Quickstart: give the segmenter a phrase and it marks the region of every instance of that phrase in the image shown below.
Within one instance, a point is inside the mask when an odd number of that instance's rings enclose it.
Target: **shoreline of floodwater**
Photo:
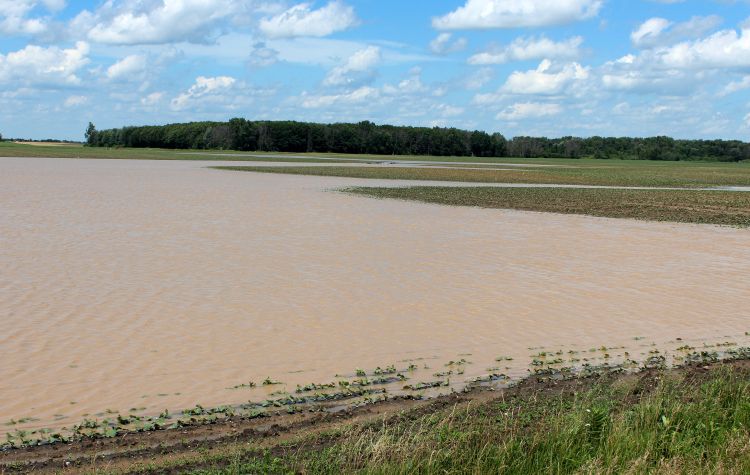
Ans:
[[[661,382],[695,381],[697,375],[709,376],[713,371],[746,371],[750,360],[750,346],[722,351],[688,351],[679,364],[670,365],[664,356],[652,355],[640,365],[632,367],[606,364],[574,371],[538,369],[511,385],[499,389],[478,384],[461,391],[437,396],[429,399],[397,396],[331,411],[308,408],[297,411],[278,410],[255,414],[245,414],[229,411],[226,407],[209,409],[197,407],[185,412],[194,420],[167,430],[150,421],[151,427],[135,428],[136,420],[121,421],[130,430],[106,429],[97,434],[13,448],[6,445],[0,452],[0,469],[9,473],[33,471],[90,470],[105,467],[114,473],[137,471],[186,470],[224,466],[240,457],[255,468],[262,467],[269,448],[278,456],[290,456],[283,448],[293,441],[301,448],[311,441],[313,450],[322,434],[330,434],[344,444],[349,433],[367,429],[370,424],[383,428],[413,420],[418,424],[421,417],[452,417],[457,409],[468,415],[473,406],[484,416],[488,415],[481,407],[499,404],[502,410],[495,418],[512,416],[517,412],[532,415],[530,405],[540,402],[542,407],[550,407],[544,401],[552,395],[553,407],[567,408],[555,399],[569,393],[576,400],[585,396],[582,409],[589,413],[605,401],[598,387],[630,391],[626,401],[634,406],[640,403],[632,398],[647,397]],[[284,462],[296,464],[310,456],[297,450],[292,451],[303,457],[297,462],[294,457]],[[665,424],[678,415],[670,413],[660,415]],[[162,418],[171,419],[173,415],[163,414]],[[96,431],[94,426],[84,429]]]
[[[528,379],[557,381],[619,373],[636,373],[643,370],[680,368],[685,365],[750,359],[750,346],[743,346],[733,340],[693,346],[680,338],[673,340],[675,347],[668,350],[646,342],[640,337],[635,337],[641,349],[650,349],[635,356],[631,347],[600,347],[585,349],[552,349],[532,348],[526,375],[513,377],[503,372],[503,365],[515,360],[509,356],[497,356],[495,367],[487,367],[481,375],[462,380],[466,368],[474,362],[464,358],[442,364],[430,380],[413,378],[411,373],[419,368],[415,363],[378,367],[372,370],[355,369],[354,376],[334,378],[330,381],[298,385],[294,391],[280,391],[261,401],[206,407],[200,404],[178,411],[165,410],[158,414],[143,414],[132,410],[126,413],[108,412],[85,418],[71,427],[58,427],[48,424],[44,427],[29,428],[27,423],[40,422],[32,416],[4,421],[5,428],[25,427],[6,432],[6,441],[0,444],[0,454],[11,450],[90,440],[109,439],[130,434],[226,423],[236,420],[250,420],[283,414],[314,413],[334,414],[388,401],[409,401],[439,398],[454,393],[464,393],[476,390],[505,390],[521,384]],[[241,390],[264,386],[272,387],[283,383],[268,377],[264,381],[239,383],[230,389]],[[747,332],[743,335],[735,335],[733,339],[750,341]]]

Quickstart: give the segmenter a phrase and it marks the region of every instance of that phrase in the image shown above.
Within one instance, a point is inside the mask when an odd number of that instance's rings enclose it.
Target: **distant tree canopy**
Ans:
[[[197,122],[151,126],[134,126],[98,131],[90,122],[85,134],[87,145],[105,147],[145,147],[179,149],[215,149],[249,151],[301,152],[365,154],[546,158],[588,158],[611,159],[740,161],[750,159],[750,143],[734,140],[676,140],[668,137],[632,138],[625,137],[555,138],[521,136],[508,140],[501,134],[450,128],[377,125],[371,122],[323,124],[291,121],[251,121],[235,117],[227,122]]]
[[[97,142],[97,132],[95,127],[93,123],[89,122],[86,130],[84,136],[86,144],[91,145]]]

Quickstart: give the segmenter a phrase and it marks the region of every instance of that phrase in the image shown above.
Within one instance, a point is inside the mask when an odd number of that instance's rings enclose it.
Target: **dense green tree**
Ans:
[[[709,140],[677,140],[663,136],[646,138],[606,137],[595,136],[589,138],[571,137],[553,138],[520,136],[509,140],[499,133],[488,134],[482,131],[468,131],[452,128],[377,125],[371,122],[322,124],[291,121],[251,121],[241,118],[234,118],[227,122],[195,122],[155,126],[127,127],[97,131],[91,122],[86,131],[86,144],[92,146],[153,147],[183,149],[227,149],[251,151],[362,153],[375,154],[499,157],[550,158],[571,158],[740,161],[750,159],[750,144],[739,141]]]
[[[89,121],[87,128],[85,132],[85,143],[88,145],[99,145],[97,139],[97,132],[95,127],[93,123]]]

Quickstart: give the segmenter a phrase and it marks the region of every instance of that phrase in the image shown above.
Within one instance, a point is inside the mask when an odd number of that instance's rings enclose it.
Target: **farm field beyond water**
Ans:
[[[381,198],[390,198],[458,206],[471,206],[586,215],[619,218],[696,223],[704,223],[745,227],[750,226],[750,193],[730,191],[662,190],[539,188],[451,187],[420,186],[416,187],[355,187],[343,190],[350,193]]]
[[[564,165],[558,160],[556,166],[538,168],[506,169],[443,167],[425,166],[421,167],[351,166],[314,167],[308,166],[229,166],[221,168],[240,171],[376,179],[384,179],[496,183],[551,184],[653,187],[677,187],[698,188],[722,186],[750,186],[750,164],[684,163],[677,162],[659,163],[593,160],[566,160]],[[535,160],[528,165],[546,163],[541,160]]]
[[[223,151],[218,158],[215,152],[203,150],[187,150],[136,148],[115,148],[85,147],[81,145],[69,144],[50,144],[42,142],[32,144],[28,143],[0,142],[0,157],[11,157],[44,158],[48,157],[63,158],[150,160],[195,160],[204,161],[208,160],[227,161],[251,161],[266,162],[270,161],[311,162],[320,162],[321,160],[302,156],[292,159],[280,159],[264,157],[255,157],[239,152]]]
[[[605,160],[566,160],[564,165],[558,162],[556,167],[532,168],[517,170],[468,169],[453,167],[440,168],[432,167],[406,167],[342,166],[320,167],[298,166],[228,166],[223,169],[263,173],[283,173],[301,175],[331,176],[391,180],[419,180],[494,183],[556,184],[577,185],[679,187],[750,186],[750,164],[682,163],[655,164],[644,162],[609,162]]]
[[[597,185],[618,186],[701,187],[724,186],[750,186],[750,163],[686,162],[669,162],[621,160],[565,159],[529,159],[502,157],[465,157],[397,156],[337,154],[302,154],[197,150],[189,151],[183,150],[85,147],[78,145],[63,145],[45,146],[0,142],[0,157],[38,157],[85,158],[155,160],[230,161],[335,164],[371,164],[380,166],[336,167],[315,168],[310,166],[258,167],[241,167],[235,168],[249,171],[363,178],[448,181]],[[493,167],[503,168],[504,164],[516,165],[510,170],[487,169]],[[409,162],[424,166],[408,168]],[[455,162],[449,165],[444,162]]]
[[[743,191],[705,190],[717,187],[746,187],[750,179],[750,167],[734,164],[675,164],[655,167],[650,164],[638,166],[566,167],[562,165],[539,168],[507,169],[412,166],[316,166],[276,165],[271,164],[262,166],[222,166],[217,168],[226,170],[264,173],[421,181],[430,186],[356,187],[344,190],[352,193],[377,197],[407,199],[441,204],[589,215],[605,217],[744,226],[750,225],[750,188]],[[518,185],[514,187],[468,186],[434,186],[434,182],[449,182]],[[559,186],[626,187],[672,187],[685,189],[608,189],[601,188],[579,189],[563,188]]]

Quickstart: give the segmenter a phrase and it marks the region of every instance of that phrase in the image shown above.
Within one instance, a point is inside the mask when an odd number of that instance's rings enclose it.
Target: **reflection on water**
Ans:
[[[240,383],[272,377],[292,389],[298,384],[332,381],[335,374],[352,375],[356,367],[371,368],[424,357],[436,367],[470,352],[465,378],[481,375],[499,354],[516,357],[502,363],[508,374],[524,374],[533,348],[632,344],[635,335],[660,344],[679,338],[708,341],[749,331],[750,232],[738,229],[442,206],[364,198],[324,190],[373,180],[242,173],[206,169],[201,162],[27,159],[0,159],[0,421],[26,416],[64,423],[107,409],[126,411],[132,407],[150,410],[242,402],[255,393],[225,389]],[[271,390],[261,387],[254,390],[261,398]]]

